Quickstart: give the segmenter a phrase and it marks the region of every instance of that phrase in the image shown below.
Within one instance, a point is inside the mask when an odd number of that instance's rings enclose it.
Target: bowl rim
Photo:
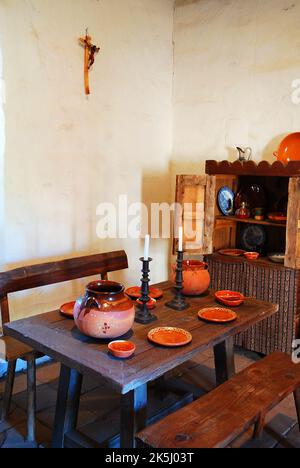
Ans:
[[[97,280],[89,283],[86,287],[86,291],[92,294],[103,295],[116,295],[124,292],[125,290],[125,286],[121,283],[113,281],[105,280]],[[109,287],[114,287],[116,288],[115,292],[114,290],[110,291],[100,291],[95,288],[100,287],[105,286],[105,285]]]
[[[132,341],[126,340],[114,340],[110,342],[109,342],[108,346],[109,350],[114,352],[123,353],[134,352],[136,348],[136,346]],[[127,350],[118,350],[113,347],[114,343],[115,345],[117,343],[127,343],[131,345],[131,348]]]

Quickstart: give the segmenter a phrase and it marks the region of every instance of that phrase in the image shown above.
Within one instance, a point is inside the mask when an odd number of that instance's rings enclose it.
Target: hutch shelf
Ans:
[[[277,315],[238,337],[235,344],[266,355],[276,350],[291,352],[293,340],[299,337],[300,309],[300,162],[291,162],[285,165],[277,161],[271,164],[266,161],[257,164],[252,161],[243,163],[239,161],[232,163],[225,161],[206,161],[206,175],[177,175],[176,202],[184,208],[176,218],[176,223],[184,226],[184,241],[187,255],[203,255],[208,263],[212,278],[212,288],[217,289],[230,289],[239,291],[248,296],[280,304],[280,309]],[[287,221],[278,223],[267,220],[257,221],[253,219],[240,220],[234,216],[224,216],[218,208],[217,197],[220,187],[229,186],[235,193],[246,184],[256,184],[263,188],[266,198],[266,211],[276,211],[277,201],[285,198],[287,209]],[[266,246],[262,256],[257,261],[250,261],[243,257],[226,257],[217,253],[223,248],[241,248],[241,234],[243,227],[249,223],[263,226],[266,233]],[[266,255],[272,252],[285,252],[285,264],[277,264],[270,261]],[[178,241],[174,240],[174,250]]]

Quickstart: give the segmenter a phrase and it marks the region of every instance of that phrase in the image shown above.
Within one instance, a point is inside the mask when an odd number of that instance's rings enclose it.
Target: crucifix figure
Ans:
[[[92,44],[92,39],[88,34],[88,30],[87,28],[85,37],[79,39],[81,45],[84,46],[85,50],[84,71],[84,75],[85,91],[86,95],[90,95],[89,78],[89,72],[95,60],[95,54],[99,53],[100,49],[100,47],[96,47],[98,46]]]

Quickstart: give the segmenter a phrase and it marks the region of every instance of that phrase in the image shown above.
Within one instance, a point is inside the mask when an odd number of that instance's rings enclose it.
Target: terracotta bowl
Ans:
[[[259,258],[260,254],[256,252],[248,252],[244,253],[244,256],[249,260],[257,260]]]
[[[121,358],[123,359],[128,358],[133,355],[136,349],[136,348],[135,344],[129,341],[119,340],[118,341],[114,341],[109,343],[108,346],[110,353],[116,357]]]
[[[224,291],[219,291],[215,293],[216,300],[223,304],[228,306],[235,307],[236,307],[244,303],[245,299],[244,295],[238,292],[236,292],[228,290],[222,290]]]
[[[200,261],[192,260],[187,260],[183,262],[183,294],[189,296],[195,296],[200,295],[206,292],[210,285],[210,275],[208,271],[208,264]],[[175,282],[176,270],[176,265],[172,265],[172,281]]]
[[[300,161],[300,132],[296,132],[289,135],[285,138],[283,140],[280,144],[278,151],[274,153],[274,156],[280,161],[284,163],[288,163],[290,161]]]

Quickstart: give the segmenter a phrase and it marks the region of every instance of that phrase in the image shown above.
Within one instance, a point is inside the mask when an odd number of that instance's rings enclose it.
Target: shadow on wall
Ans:
[[[145,211],[141,217],[142,229],[143,234],[156,232],[155,220],[151,216],[151,204],[167,204],[169,205],[174,201],[171,192],[171,173],[160,169],[156,170],[148,171],[143,174],[142,183],[142,190],[141,201],[147,208],[147,212]],[[152,272],[155,272],[155,277],[160,281],[164,281],[168,279],[169,275],[169,259],[171,251],[171,247],[170,236],[166,237],[163,237],[162,225],[162,217],[160,216],[159,221],[158,238],[151,238],[150,255],[154,259],[151,268]],[[170,221],[170,233],[172,233],[172,215]],[[143,245],[144,241],[142,238],[140,241]]]
[[[1,48],[0,50],[0,243],[1,247],[0,260],[0,265],[4,260],[4,255],[5,253],[3,248],[4,244],[4,230],[5,222],[4,215],[5,217],[4,206],[4,163],[5,141],[5,116],[4,112],[5,96],[5,86],[4,81],[2,75],[3,74],[2,57]]]

